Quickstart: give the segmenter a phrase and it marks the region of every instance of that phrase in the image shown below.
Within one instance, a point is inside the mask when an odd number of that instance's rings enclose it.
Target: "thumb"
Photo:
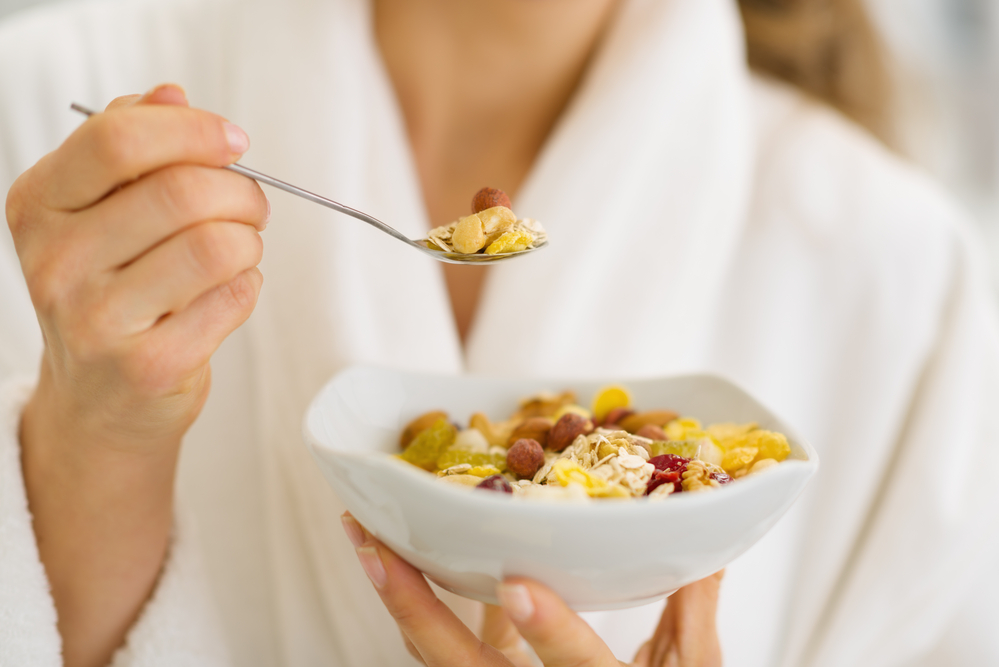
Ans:
[[[497,596],[504,610],[521,635],[533,648],[546,667],[619,667],[620,663],[607,646],[586,622],[570,609],[554,592],[538,583],[527,579],[512,578],[505,581],[497,587]]]

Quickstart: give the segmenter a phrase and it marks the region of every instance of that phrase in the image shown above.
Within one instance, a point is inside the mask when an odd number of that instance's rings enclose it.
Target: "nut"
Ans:
[[[496,206],[480,212],[477,215],[482,223],[485,236],[485,241],[484,245],[490,245],[498,238],[505,233],[511,230],[517,222],[515,214],[508,208],[501,206]]]
[[[620,427],[620,422],[626,418],[633,415],[635,412],[627,408],[620,407],[614,408],[607,413],[600,425],[606,428],[616,426]]]
[[[578,436],[590,433],[593,429],[593,423],[579,414],[571,413],[566,413],[558,420],[549,432],[547,444],[548,448],[559,453],[572,443]]]
[[[484,187],[477,192],[473,197],[472,204],[472,210],[474,214],[496,206],[503,206],[507,208],[512,208],[511,201],[508,195],[501,190],[489,187]]]
[[[507,442],[511,445],[521,439],[530,439],[536,441],[543,447],[546,445],[549,433],[553,426],[553,421],[544,417],[535,417],[527,420],[516,427]]]
[[[419,433],[431,427],[441,419],[448,419],[447,413],[440,411],[433,411],[424,414],[411,421],[405,428],[400,437],[400,445],[402,449],[405,449]]]
[[[655,441],[664,441],[668,440],[665,432],[661,427],[654,424],[644,424],[635,434],[635,435]]]
[[[653,425],[661,427],[679,416],[674,412],[665,410],[656,410],[633,414],[616,422],[624,429],[629,432],[637,434],[638,430],[647,425]]]
[[[482,249],[486,244],[486,238],[483,221],[476,214],[462,218],[457,224],[452,234],[451,243],[455,250],[461,253],[470,254],[475,253]]]
[[[540,417],[554,417],[557,412],[567,406],[576,404],[576,397],[575,392],[567,391],[560,394],[540,394],[522,401],[516,416],[523,418]]]
[[[513,424],[510,422],[503,422],[491,423],[487,416],[482,413],[474,413],[470,419],[470,427],[479,431],[486,439],[491,446],[501,446],[505,448],[508,443],[509,437],[513,429]]]
[[[507,454],[507,468],[521,478],[532,478],[544,463],[545,459],[543,448],[536,440],[525,438],[516,441],[510,448]]]

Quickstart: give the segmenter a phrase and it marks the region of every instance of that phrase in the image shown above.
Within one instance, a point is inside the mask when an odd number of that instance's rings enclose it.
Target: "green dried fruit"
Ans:
[[[667,455],[679,456],[688,459],[692,459],[697,456],[700,444],[697,440],[680,440],[678,441],[654,441],[650,446],[652,457]]]
[[[454,443],[457,433],[456,428],[445,418],[441,418],[429,428],[421,432],[414,438],[406,449],[399,457],[412,464],[430,471],[435,471],[438,458]]]
[[[447,450],[442,453],[436,461],[436,468],[442,470],[461,464],[468,464],[474,467],[479,466],[493,466],[502,472],[506,470],[506,457],[502,455],[497,455],[485,453],[477,453],[460,450]]]

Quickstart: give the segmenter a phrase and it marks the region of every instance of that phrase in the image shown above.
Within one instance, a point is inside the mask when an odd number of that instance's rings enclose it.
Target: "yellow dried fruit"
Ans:
[[[747,446],[752,447],[758,447],[758,452],[757,461],[765,459],[773,459],[778,462],[782,461],[787,458],[790,453],[790,447],[785,436],[780,433],[762,430],[751,431],[746,437]]]
[[[709,437],[702,427],[701,423],[696,419],[684,417],[668,422],[664,428],[666,434],[670,440],[699,440],[706,437]]]
[[[551,468],[559,484],[564,487],[574,483],[583,487],[589,496],[596,497],[630,497],[629,493],[618,485],[611,484],[605,480],[590,473],[578,464],[565,459],[558,459]]]
[[[493,476],[501,473],[501,470],[494,466],[490,465],[486,465],[484,466],[475,466],[468,470],[465,474],[471,475],[482,478]]]
[[[533,243],[534,239],[530,233],[521,229],[515,229],[506,232],[501,235],[494,241],[486,247],[485,253],[489,255],[504,254],[522,251],[526,249]]]
[[[486,245],[486,236],[483,223],[478,214],[472,214],[459,220],[452,234],[451,243],[456,251],[467,254],[476,253]]]
[[[728,449],[735,446],[743,446],[745,437],[748,433],[757,429],[757,424],[753,423],[740,424],[732,423],[717,423],[709,426],[706,430],[707,434],[718,444],[725,449]]]
[[[727,451],[723,457],[721,466],[727,473],[731,474],[738,470],[748,467],[756,458],[759,449],[755,447],[737,447]]]
[[[453,443],[457,434],[455,427],[446,419],[442,417],[428,429],[422,431],[415,437],[408,447],[399,457],[412,464],[430,471],[434,471],[438,459]]]
[[[699,441],[679,440],[672,440],[663,442],[655,441],[650,446],[650,452],[651,456],[658,456],[666,454],[670,454],[689,459],[695,458],[698,453],[700,445]]]
[[[616,408],[626,408],[630,406],[631,401],[630,396],[624,388],[619,386],[608,386],[599,391],[594,399],[592,407],[593,418],[598,422],[602,422],[609,412]]]

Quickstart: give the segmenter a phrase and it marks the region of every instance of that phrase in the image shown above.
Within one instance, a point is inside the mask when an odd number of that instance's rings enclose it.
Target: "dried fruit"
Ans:
[[[765,459],[773,459],[778,462],[783,461],[790,453],[790,447],[785,436],[783,434],[762,430],[756,430],[747,434],[746,439],[748,447],[758,447],[757,461]]]
[[[518,229],[512,229],[502,234],[494,241],[486,247],[485,254],[490,255],[505,254],[523,251],[529,247],[534,243],[534,236],[526,230]]]
[[[669,483],[673,484],[673,492],[682,492],[682,475],[687,469],[690,459],[670,454],[666,454],[649,458],[649,463],[656,467],[646,489],[646,495],[652,493],[655,489],[663,484]]]
[[[505,468],[505,457],[501,455],[497,455],[486,453],[480,453],[458,450],[452,448],[442,453],[438,458],[436,462],[436,467],[441,470],[445,470],[454,466],[464,464],[468,464],[471,466],[495,466],[501,473]]]
[[[468,254],[476,253],[486,245],[486,235],[483,221],[474,213],[459,220],[452,234],[451,244],[457,252]]]
[[[737,447],[727,451],[723,458],[721,466],[730,475],[739,470],[748,467],[756,458],[759,450],[755,447]]]
[[[448,418],[447,412],[439,411],[433,411],[421,415],[410,422],[405,428],[400,437],[400,448],[405,449],[418,434],[434,425],[439,420]]]
[[[485,490],[512,494],[512,488],[509,482],[501,475],[493,475],[483,479],[477,484],[476,489],[485,489]]]
[[[570,445],[578,436],[590,433],[594,429],[591,421],[575,413],[566,413],[558,420],[549,432],[547,444],[549,449],[555,452],[560,452]]]
[[[643,427],[647,425],[652,425],[661,427],[678,417],[677,413],[667,410],[656,410],[643,412],[633,414],[625,418],[621,419],[617,422],[623,429],[635,434]]]
[[[594,419],[599,423],[603,423],[606,416],[615,408],[626,408],[630,406],[631,401],[630,396],[626,390],[621,386],[607,386],[598,392],[593,401],[592,412]]]
[[[665,442],[659,441],[653,442],[650,448],[652,457],[669,454],[689,459],[694,458],[698,453],[700,445],[699,441],[689,441],[685,440],[679,441],[670,440]]]
[[[473,213],[478,213],[487,209],[498,206],[502,206],[508,208],[512,208],[512,204],[510,198],[504,191],[489,187],[484,187],[474,194],[472,201],[472,209]]]
[[[453,444],[458,430],[445,418],[440,418],[431,427],[420,432],[412,441],[409,446],[400,456],[403,460],[430,471],[434,471],[438,459],[445,450]]]
[[[666,441],[667,437],[665,432],[661,427],[654,424],[646,424],[635,432],[635,435],[655,441]]]
[[[507,452],[506,465],[509,470],[521,478],[532,478],[546,461],[543,448],[536,440],[525,438],[516,441]]]
[[[550,419],[545,417],[533,417],[523,422],[514,429],[508,441],[510,445],[521,439],[530,439],[538,442],[542,448],[547,444],[548,435],[553,426],[554,422]]]

